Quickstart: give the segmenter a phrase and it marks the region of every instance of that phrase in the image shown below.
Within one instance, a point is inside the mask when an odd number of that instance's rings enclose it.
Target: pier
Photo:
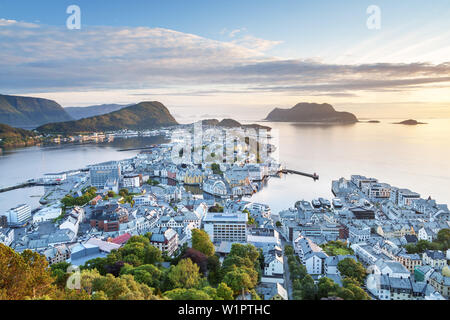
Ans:
[[[311,174],[302,172],[294,170],[287,169],[283,169],[283,170],[279,171],[284,174],[292,174],[299,175],[307,177],[312,178],[314,181],[319,180],[319,175],[315,174],[317,173]]]
[[[61,183],[45,183],[41,180],[31,180],[26,182],[18,184],[13,186],[0,188],[0,193],[2,193],[14,190],[31,187],[38,186],[49,186],[58,185]]]

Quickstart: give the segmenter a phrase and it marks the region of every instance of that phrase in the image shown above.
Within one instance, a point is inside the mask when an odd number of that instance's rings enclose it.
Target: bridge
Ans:
[[[288,169],[284,169],[280,171],[280,172],[284,174],[292,174],[299,175],[307,177],[314,179],[314,181],[319,180],[319,175],[315,174],[317,173],[311,174],[302,172],[294,170]]]

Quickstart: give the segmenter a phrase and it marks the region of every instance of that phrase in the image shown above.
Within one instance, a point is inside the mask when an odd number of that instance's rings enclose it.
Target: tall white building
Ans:
[[[9,210],[4,214],[7,218],[9,224],[12,225],[20,225],[31,219],[31,208],[28,204],[23,204]]]
[[[247,227],[248,217],[246,213],[214,213],[208,212],[203,220],[203,225],[204,229],[210,237],[211,241],[216,243],[224,241],[230,242],[245,243],[247,242]]]

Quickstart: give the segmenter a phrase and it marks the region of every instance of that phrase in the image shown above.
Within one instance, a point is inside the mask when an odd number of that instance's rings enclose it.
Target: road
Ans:
[[[288,261],[287,257],[284,254],[284,247],[287,245],[291,245],[291,243],[287,241],[286,240],[283,234],[280,229],[275,227],[275,230],[279,232],[281,243],[283,250],[283,254],[284,274],[284,286],[287,291],[289,300],[293,300],[293,294],[292,283],[290,277]]]

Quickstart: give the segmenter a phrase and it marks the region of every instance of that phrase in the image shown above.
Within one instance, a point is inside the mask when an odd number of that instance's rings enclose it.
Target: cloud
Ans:
[[[115,89],[157,89],[177,95],[189,95],[196,96],[233,93],[274,92],[298,92],[339,97],[352,97],[360,91],[405,91],[424,86],[445,86],[450,80],[450,63],[432,64],[423,62],[402,64],[398,63],[354,64],[329,64],[314,60],[284,60],[270,56],[267,52],[281,42],[241,34],[243,29],[236,29],[232,41],[218,41],[190,34],[162,28],[137,27],[133,28],[115,27],[84,27],[80,30],[69,30],[62,28],[41,25],[35,28],[26,23],[13,20],[0,19],[0,89],[4,91],[25,92],[73,91]],[[218,89],[205,89],[205,85]],[[178,93],[172,88],[179,88]]]

